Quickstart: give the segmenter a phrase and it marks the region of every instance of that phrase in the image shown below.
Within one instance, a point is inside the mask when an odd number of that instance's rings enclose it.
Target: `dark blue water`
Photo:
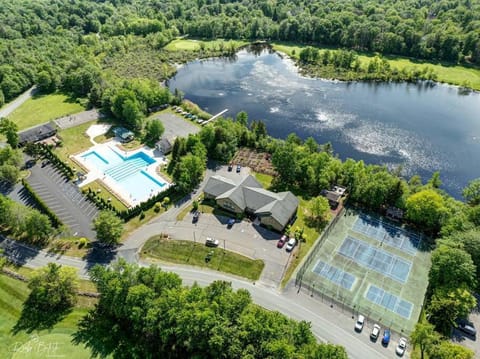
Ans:
[[[225,116],[235,117],[236,113],[243,110],[248,112],[250,120],[262,120],[266,123],[269,134],[275,137],[284,138],[293,131],[303,139],[312,136],[320,143],[331,142],[336,153],[343,159],[350,157],[367,163],[384,164],[392,168],[401,165],[405,176],[420,174],[425,183],[434,171],[440,171],[444,189],[459,199],[462,188],[471,180],[480,176],[480,97],[478,93],[463,94],[455,87],[440,85],[429,86],[424,84],[356,83],[335,82],[302,77],[292,62],[275,53],[265,51],[255,54],[241,50],[234,59],[215,59],[191,62],[180,69],[174,78],[169,81],[169,88],[182,90],[187,98],[213,114],[229,108]]]

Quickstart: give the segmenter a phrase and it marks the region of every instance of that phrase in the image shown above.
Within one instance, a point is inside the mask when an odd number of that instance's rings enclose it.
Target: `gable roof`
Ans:
[[[248,209],[258,215],[271,216],[284,227],[297,209],[299,202],[297,198],[290,192],[275,193],[264,189],[261,185],[253,176],[249,175],[238,183],[224,177],[216,175],[209,178],[204,188],[204,192],[215,197],[217,199],[228,199],[243,210]]]
[[[31,142],[36,142],[51,136],[55,134],[57,130],[53,122],[49,122],[41,125],[36,126],[32,128],[22,131],[18,133],[19,137],[19,143],[22,145]]]

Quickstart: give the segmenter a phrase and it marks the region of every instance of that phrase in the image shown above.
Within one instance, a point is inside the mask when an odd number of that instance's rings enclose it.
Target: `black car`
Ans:
[[[233,168],[233,166],[234,165],[230,164],[228,166],[228,171],[231,172]]]
[[[195,211],[193,215],[193,217],[192,222],[195,223],[198,221],[200,214],[200,212],[199,211]]]
[[[228,229],[232,228],[235,222],[235,219],[231,218],[229,220],[228,218],[227,224],[227,228],[230,228]]]
[[[476,337],[476,330],[473,325],[473,324],[468,321],[464,319],[459,321],[458,320],[458,324],[457,328],[463,332],[473,337]]]

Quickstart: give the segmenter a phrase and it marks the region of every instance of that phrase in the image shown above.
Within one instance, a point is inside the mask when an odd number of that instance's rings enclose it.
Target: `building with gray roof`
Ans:
[[[233,180],[217,175],[209,178],[204,189],[204,196],[208,199],[214,199],[219,206],[228,211],[238,214],[245,212],[250,215],[255,215],[263,225],[281,232],[295,217],[299,202],[297,198],[290,192],[283,192],[277,193],[266,190],[260,184],[254,177],[250,175],[242,179],[237,183]]]

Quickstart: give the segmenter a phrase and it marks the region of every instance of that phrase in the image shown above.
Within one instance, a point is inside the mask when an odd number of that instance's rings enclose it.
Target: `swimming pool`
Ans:
[[[125,192],[124,196],[135,202],[141,202],[147,200],[150,196],[158,193],[167,184],[158,177],[156,178],[147,172],[147,167],[157,162],[151,157],[143,151],[138,152],[129,156],[122,154],[119,150],[106,146],[101,146],[80,156],[82,160],[88,167],[97,169],[103,175],[103,179],[108,179],[115,182],[117,188]]]

